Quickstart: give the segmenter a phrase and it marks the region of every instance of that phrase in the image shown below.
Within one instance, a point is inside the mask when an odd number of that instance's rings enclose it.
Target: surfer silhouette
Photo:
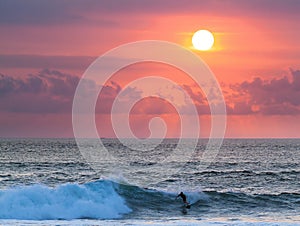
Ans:
[[[177,195],[176,199],[179,197],[181,197],[184,203],[185,204],[189,205],[189,203],[187,201],[186,195],[182,192],[179,193],[181,194]]]
[[[182,211],[183,214],[187,214],[187,209],[190,209],[191,206],[190,205],[187,201],[187,197],[186,196],[183,192],[179,192],[181,193],[177,195],[176,198],[177,199],[179,197],[181,197],[184,204]]]

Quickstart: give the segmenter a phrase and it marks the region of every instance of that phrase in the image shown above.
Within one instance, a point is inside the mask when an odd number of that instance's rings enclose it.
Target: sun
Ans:
[[[197,30],[199,31],[195,32],[192,38],[192,43],[195,49],[199,50],[204,51],[211,49],[214,43],[214,37],[212,33],[210,31],[206,30]]]

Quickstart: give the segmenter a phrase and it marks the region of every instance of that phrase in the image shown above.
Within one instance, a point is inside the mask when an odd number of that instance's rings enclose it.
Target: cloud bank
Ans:
[[[292,77],[289,81],[288,77],[276,78],[269,80],[264,80],[258,77],[257,77],[250,82],[246,81],[242,83],[237,85],[236,88],[241,96],[244,100],[244,102],[237,103],[235,107],[237,106],[241,111],[247,114],[254,113],[258,113],[266,115],[292,115],[300,113],[300,70],[291,70]]]
[[[76,76],[64,73],[54,70],[44,69],[36,74],[32,74],[22,77],[14,77],[0,74],[0,112],[25,113],[72,113],[72,103],[75,91],[80,78]],[[300,114],[300,70],[291,70],[291,78],[284,77],[267,80],[257,77],[250,81],[245,81],[241,83],[229,85],[230,90],[225,93],[228,114],[235,115],[259,114],[266,115],[293,115]],[[103,87],[98,99],[96,112],[102,114],[109,114],[113,103],[118,94],[123,88],[116,82],[111,82]],[[174,109],[165,101],[150,97],[139,103],[133,114],[170,114],[174,113]],[[193,101],[200,115],[205,115],[210,114],[209,107],[206,99],[199,89],[182,84],[182,88],[184,88]],[[126,98],[118,102],[121,104],[127,104],[126,99],[135,98],[139,98],[142,100],[142,92],[136,87],[130,87],[126,89]],[[87,89],[99,89],[99,87],[92,81],[88,81]],[[182,105],[182,112],[189,114],[189,105]]]

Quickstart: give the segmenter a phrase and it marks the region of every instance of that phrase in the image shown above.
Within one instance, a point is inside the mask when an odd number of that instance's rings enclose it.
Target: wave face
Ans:
[[[48,220],[61,219],[71,220],[72,219],[108,219],[125,218],[144,219],[148,217],[174,217],[181,215],[183,204],[180,198],[176,199],[176,193],[143,188],[137,186],[122,184],[108,180],[99,180],[82,184],[73,184],[67,183],[53,188],[42,185],[37,185],[18,187],[5,190],[0,190],[0,219]],[[189,201],[192,205],[189,211],[189,216],[196,217],[203,214],[228,213],[240,215],[248,215],[252,213],[257,217],[255,214],[290,211],[295,214],[298,211],[300,202],[300,194],[296,193],[266,194],[257,194],[257,195],[235,192],[198,191],[200,192],[185,192]]]
[[[184,192],[187,196],[188,201],[191,205],[191,209],[189,211],[189,216],[198,217],[204,213],[208,214],[222,214],[227,213],[239,215],[248,215],[253,213],[253,217],[256,217],[261,214],[276,212],[287,213],[289,212],[293,214],[299,211],[300,198],[300,194],[298,193],[263,194],[251,194],[239,192],[202,191],[195,191],[193,192]],[[176,199],[177,193],[172,193],[126,185],[120,185],[118,192],[124,197],[129,206],[134,212],[138,212],[140,216],[149,216],[156,217],[160,214],[172,217],[178,216],[182,210],[183,204],[180,198]]]
[[[125,200],[116,192],[116,184],[109,181],[99,180],[101,181],[92,182],[81,185],[77,184],[64,184],[53,188],[42,185],[35,185],[15,188],[4,190],[0,190],[0,204],[1,208],[0,213],[0,219],[24,219],[29,220],[70,219],[88,218],[97,219],[107,219],[120,218],[124,213],[128,213],[132,210],[125,204]]]

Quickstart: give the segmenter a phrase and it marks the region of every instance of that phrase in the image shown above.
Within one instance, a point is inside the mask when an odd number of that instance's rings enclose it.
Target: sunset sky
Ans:
[[[72,120],[72,103],[76,87],[84,72],[95,59],[111,49],[126,43],[144,40],[162,40],[176,43],[192,51],[205,61],[216,77],[222,89],[227,108],[227,123],[226,138],[300,138],[300,118],[300,1],[296,0],[212,0],[152,1],[129,0],[125,1],[67,0],[29,0],[25,1],[7,0],[0,0],[0,137],[73,137]],[[96,121],[101,137],[115,137],[110,122],[110,113],[112,104],[119,91],[134,79],[155,74],[162,74],[184,88],[193,100],[198,111],[201,125],[201,137],[209,137],[210,113],[205,96],[189,77],[179,70],[167,65],[151,63],[143,63],[127,67],[115,74],[105,86],[104,92],[100,94],[96,111]],[[165,90],[161,98],[150,97],[140,101],[132,111],[130,122],[135,134],[140,137],[149,136],[148,125],[149,119],[158,116],[162,117],[168,126],[167,137],[177,137],[180,129],[179,116],[171,103],[162,99],[173,91]],[[216,40],[212,49],[208,51],[199,51],[194,49],[191,42],[192,34],[200,29],[211,30]],[[148,91],[141,91],[137,86],[128,89],[129,97],[143,97]],[[149,84],[147,89],[153,90],[156,84]],[[183,101],[178,96],[174,101],[178,104]]]

